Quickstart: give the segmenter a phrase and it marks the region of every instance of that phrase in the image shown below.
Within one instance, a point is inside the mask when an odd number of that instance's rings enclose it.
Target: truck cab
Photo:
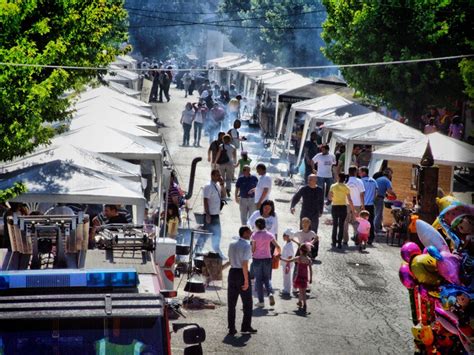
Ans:
[[[89,223],[87,215],[81,213],[73,216],[9,216],[8,225],[12,250],[0,249],[0,354],[171,354],[170,332],[167,314],[167,299],[176,295],[174,291],[164,289],[163,274],[155,260],[155,253],[157,245],[155,236],[135,225],[115,225],[105,226],[97,233],[97,249],[87,250]]]

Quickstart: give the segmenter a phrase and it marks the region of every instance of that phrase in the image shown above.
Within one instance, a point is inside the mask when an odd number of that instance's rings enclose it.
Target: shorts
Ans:
[[[369,236],[369,234],[366,234],[358,233],[358,239],[359,243],[362,242],[368,242]]]

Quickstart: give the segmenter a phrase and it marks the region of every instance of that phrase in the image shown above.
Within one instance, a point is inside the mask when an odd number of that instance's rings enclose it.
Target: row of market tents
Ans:
[[[474,147],[436,132],[427,136],[418,130],[363,105],[353,97],[354,91],[339,77],[326,77],[313,80],[283,68],[267,66],[238,54],[214,59],[208,62],[209,78],[225,86],[233,83],[246,99],[246,104],[264,108],[267,104],[274,113],[269,122],[265,122],[260,108],[260,122],[264,133],[274,137],[272,154],[292,163],[293,168],[300,165],[304,143],[309,137],[309,133],[317,128],[323,137],[323,142],[328,143],[333,153],[338,143],[346,145],[346,151],[350,153],[355,145],[370,145],[373,150],[370,166],[371,173],[378,171],[384,161],[388,161],[388,165],[397,167],[401,176],[405,176],[410,183],[413,166],[419,163],[429,143],[435,163],[441,166],[442,174],[450,177],[439,183],[448,191],[452,191],[454,166],[474,167]],[[292,150],[292,138],[295,128],[302,129],[299,148]],[[346,158],[344,170],[347,173],[351,160]],[[289,166],[282,171],[291,171]]]
[[[40,147],[31,154],[13,161],[0,163],[0,190],[11,187],[15,182],[23,182],[26,186],[27,192],[10,201],[37,204],[41,203],[114,204],[133,205],[134,209],[135,222],[142,223],[146,202],[143,192],[146,183],[142,176],[141,166],[147,165],[153,168],[154,175],[153,182],[156,188],[161,189],[164,149],[160,142],[160,137],[157,131],[156,117],[150,105],[124,93],[113,86],[102,86],[95,88],[90,88],[78,96],[73,106],[74,112],[72,120],[54,123],[54,127],[67,126],[68,130],[52,139],[51,145]]]

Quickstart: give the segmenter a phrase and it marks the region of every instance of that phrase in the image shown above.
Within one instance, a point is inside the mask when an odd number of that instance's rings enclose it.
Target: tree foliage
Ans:
[[[275,64],[286,66],[303,66],[328,64],[329,62],[321,52],[320,48],[324,43],[321,38],[321,30],[316,28],[320,26],[326,17],[326,12],[324,7],[320,2],[304,0],[243,0],[239,1],[227,0],[222,0],[220,8],[222,13],[226,15],[230,20],[244,20],[240,22],[229,22],[234,25],[241,25],[245,28],[229,28],[231,40],[236,46],[245,50],[248,54],[258,56],[262,62],[271,62]]]
[[[346,1],[324,0],[328,15],[324,28],[323,37],[326,43],[325,53],[327,57],[337,64],[344,64],[416,59],[468,54],[473,50],[468,40],[472,37],[472,21],[473,9],[471,1],[457,0],[430,1],[400,0],[375,1],[367,0],[350,0]],[[463,97],[464,86],[459,67],[459,61],[452,60],[425,63],[341,69],[345,79],[365,96],[384,102],[405,114],[410,118],[417,118],[428,105],[451,106],[455,100]]]
[[[127,14],[123,8],[123,0],[105,0],[95,1],[73,0],[18,0],[13,2],[0,0],[0,62],[8,63],[100,67],[107,65],[120,53],[124,50],[120,45],[127,39]],[[69,115],[70,100],[63,96],[65,92],[78,86],[101,74],[92,70],[77,70],[1,65],[0,70],[0,160],[8,160],[28,153],[40,144],[47,143],[54,132],[46,123],[64,119]]]

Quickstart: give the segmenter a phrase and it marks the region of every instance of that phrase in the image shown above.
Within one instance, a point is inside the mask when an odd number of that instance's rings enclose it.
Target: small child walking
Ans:
[[[280,296],[286,297],[290,297],[291,295],[292,274],[291,269],[291,262],[287,261],[282,261],[281,265],[283,277],[283,289]],[[287,228],[283,235],[283,239],[285,243],[282,249],[281,260],[286,259],[291,259],[294,257],[295,253],[291,237],[294,232]]]
[[[308,255],[311,249],[311,245],[307,245],[310,243],[303,243],[299,248],[299,255],[291,259],[282,259],[283,261],[296,263],[296,276],[294,280],[293,287],[299,290],[299,300],[297,304],[298,308],[304,312],[306,312],[307,308],[306,297],[306,290],[308,287],[308,281],[310,285],[312,282],[312,261]]]
[[[369,220],[370,214],[371,213],[366,210],[362,210],[359,214],[360,215],[356,219],[358,223],[357,231],[359,247],[359,252],[361,252],[366,249],[366,246],[369,238],[371,226]]]
[[[244,166],[250,166],[250,165],[252,161],[253,160],[248,157],[248,152],[246,151],[242,151],[241,154],[241,159],[239,159],[237,163],[233,166],[236,168],[239,167],[239,172],[238,174],[239,178],[242,174],[243,176],[243,170]]]

